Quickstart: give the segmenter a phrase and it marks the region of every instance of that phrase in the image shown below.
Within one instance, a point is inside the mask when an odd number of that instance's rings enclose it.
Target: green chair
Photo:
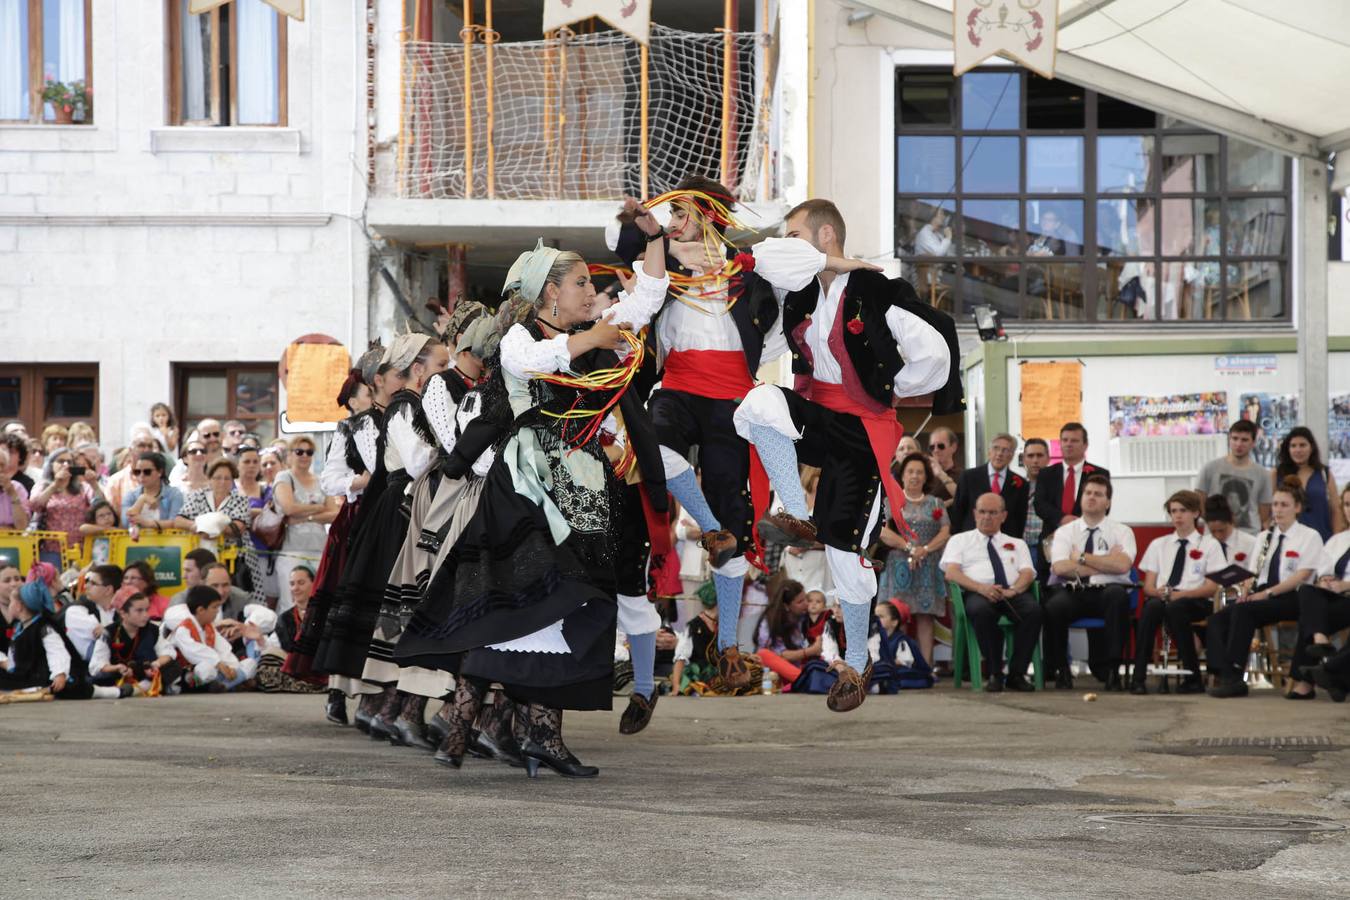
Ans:
[[[964,677],[969,677],[971,691],[983,692],[983,680],[981,676],[981,653],[977,636],[967,617],[961,589],[954,583],[948,583],[949,601],[952,608],[953,630],[952,654],[953,658],[953,685],[960,688]],[[1032,657],[1035,688],[1039,691],[1044,689],[1041,642],[1038,638]],[[1000,616],[997,624],[1003,630],[1005,637],[1004,659],[1011,658],[1014,627],[1012,621],[1005,616]],[[1040,587],[1038,582],[1032,581],[1032,593],[1040,603]]]

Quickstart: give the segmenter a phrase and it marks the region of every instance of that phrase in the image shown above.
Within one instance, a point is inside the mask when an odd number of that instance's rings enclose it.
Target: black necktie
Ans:
[[[997,586],[1007,588],[1009,584],[1003,564],[993,544],[993,537],[989,536],[987,543],[987,550],[993,571],[994,579]]]
[[[1285,534],[1280,534],[1270,560],[1267,573],[1266,586],[1268,588],[1279,583],[1280,579],[1279,577],[1280,557],[1285,539]]]
[[[1094,551],[1094,536],[1098,529],[1097,527],[1092,527],[1088,529],[1083,551],[1084,554],[1092,554]]]
[[[1228,547],[1225,541],[1220,541],[1219,543],[1223,552],[1225,558],[1225,562],[1229,560],[1229,554]]]
[[[1335,567],[1336,580],[1344,580],[1347,567],[1350,563],[1350,547],[1338,558]]]
[[[1169,587],[1175,588],[1179,586],[1182,578],[1185,561],[1186,549],[1188,543],[1188,539],[1181,539],[1178,544],[1171,571],[1167,583]]]

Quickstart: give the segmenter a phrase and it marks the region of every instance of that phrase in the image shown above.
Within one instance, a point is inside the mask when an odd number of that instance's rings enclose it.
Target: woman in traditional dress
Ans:
[[[628,333],[645,325],[663,302],[668,285],[663,253],[649,253],[631,294],[588,328],[572,332],[590,322],[596,294],[585,262],[576,254],[542,246],[534,250],[521,255],[508,275],[503,316],[524,312],[501,340],[501,367],[516,420],[486,480],[478,509],[429,587],[427,603],[417,612],[400,642],[398,657],[405,662],[458,670],[452,727],[442,748],[452,765],[458,765],[468,744],[469,731],[490,682],[499,682],[518,705],[516,732],[529,775],[534,776],[541,764],[572,777],[595,776],[599,769],[581,764],[562,741],[562,710],[611,709],[616,602],[613,564],[618,484],[599,438],[601,420],[620,400],[641,357],[631,357],[618,367],[612,350],[622,346],[640,354],[640,343]],[[634,202],[638,216],[651,215]]]

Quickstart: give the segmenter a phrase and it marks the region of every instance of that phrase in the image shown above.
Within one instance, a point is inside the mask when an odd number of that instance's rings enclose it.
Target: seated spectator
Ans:
[[[111,556],[111,539],[106,533],[118,529],[118,519],[115,509],[108,500],[97,501],[91,508],[85,523],[80,526],[80,532],[84,540],[90,541],[90,557],[92,566],[107,563]]]
[[[183,568],[184,588],[172,596],[170,600],[170,606],[185,604],[187,599],[188,589],[204,583],[204,572],[207,566],[217,562],[217,558],[212,551],[204,547],[198,547],[185,554],[183,562]]]
[[[1342,703],[1350,691],[1350,643],[1346,646],[1306,670],[1308,677],[1318,686],[1326,690],[1333,702]]]
[[[167,404],[161,402],[153,404],[150,410],[150,426],[156,439],[160,442],[163,450],[176,459],[178,455],[180,434],[173,412]]]
[[[0,443],[0,529],[24,530],[29,523],[28,491],[16,477],[16,469],[11,452],[6,445]]]
[[[1206,639],[1208,662],[1217,679],[1209,694],[1218,698],[1246,696],[1248,691],[1243,675],[1246,668],[1251,642],[1257,628],[1297,618],[1299,611],[1298,587],[1312,583],[1317,572],[1323,568],[1324,547],[1318,532],[1296,520],[1304,505],[1303,489],[1297,477],[1290,476],[1271,497],[1272,528],[1262,532],[1258,540],[1255,564],[1250,569],[1256,573],[1252,586],[1246,592],[1246,599],[1228,606],[1211,616],[1208,622]]]
[[[197,532],[209,538],[223,537],[226,542],[239,548],[239,554],[250,576],[252,602],[265,603],[262,568],[254,552],[250,536],[251,513],[249,500],[234,486],[240,470],[228,456],[210,462],[207,471],[210,487],[189,494],[175,524],[180,529]]]
[[[279,617],[276,630],[279,645],[284,652],[289,653],[295,649],[303,624],[308,604],[314,592],[314,571],[307,566],[301,565],[293,568],[289,580],[289,588],[293,605],[287,612]]]
[[[86,660],[90,659],[96,643],[112,625],[115,619],[114,598],[122,583],[122,570],[113,564],[94,567],[84,578],[84,596],[62,612],[62,623],[67,637],[81,658]],[[91,666],[90,672],[96,679],[100,672]]]
[[[259,689],[266,692],[317,693],[325,692],[327,688],[327,678],[316,673],[307,678],[296,678],[282,671],[286,654],[296,649],[308,605],[314,591],[314,574],[309,567],[301,565],[292,569],[289,580],[289,586],[292,602],[291,608],[277,617],[274,649],[269,649],[260,660],[257,675]]]
[[[149,599],[150,619],[157,621],[162,620],[169,605],[169,599],[158,591],[158,585],[154,571],[146,561],[138,560],[132,562],[125,567],[122,580],[124,589],[130,588],[132,592],[139,592]]]
[[[185,441],[183,455],[171,472],[169,480],[171,484],[186,493],[206,489],[210,483],[205,469],[209,458],[206,444],[199,438],[191,434]]]
[[[222,431],[221,445],[224,455],[232,457],[237,455],[238,449],[243,442],[247,435],[247,427],[242,421],[230,419],[223,424]]]
[[[1107,516],[1113,489],[1109,478],[1099,471],[1084,475],[1079,494],[1082,515],[1055,529],[1050,569],[1059,580],[1044,607],[1044,648],[1046,671],[1056,673],[1056,688],[1072,689],[1073,681],[1067,658],[1068,630],[1071,622],[1086,616],[1100,617],[1105,621],[1104,660],[1107,667],[1106,691],[1124,691],[1119,669],[1130,624],[1130,603],[1127,589],[1132,583],[1130,573],[1137,550],[1133,530]]]
[[[189,590],[186,605],[186,614],[172,626],[171,641],[177,653],[179,663],[185,670],[183,684],[186,689],[208,689],[214,692],[221,692],[235,689],[245,685],[256,671],[256,661],[251,659],[240,660],[234,653],[228,640],[217,631],[213,623],[219,615],[222,602],[219,593],[204,584]]]
[[[15,690],[46,687],[57,699],[117,699],[122,693],[116,688],[96,686],[90,681],[85,660],[77,654],[56,621],[57,612],[55,602],[45,583],[40,580],[24,584],[11,601],[9,615],[14,624],[13,634],[5,657],[0,662],[0,690]]]
[[[1254,555],[1256,551],[1256,537],[1237,528],[1234,513],[1224,495],[1214,494],[1205,499],[1204,517],[1207,533],[1217,541],[1227,563],[1246,566],[1254,564]]]
[[[819,643],[809,644],[802,630],[807,608],[807,597],[801,583],[787,579],[771,599],[756,629],[755,635],[756,645],[759,650],[767,650],[786,661],[799,665],[807,659],[818,657],[821,651]]]
[[[1290,672],[1294,682],[1290,696],[1313,697],[1314,691],[1311,669],[1316,663],[1333,655],[1337,651],[1329,637],[1350,626],[1350,541],[1350,531],[1342,531],[1332,536],[1325,546],[1316,585],[1301,585],[1298,589],[1299,611],[1299,636]],[[1343,513],[1350,514],[1350,485],[1341,492],[1339,502]]]
[[[46,425],[41,434],[40,439],[43,448],[49,458],[56,450],[69,447],[69,432],[66,427],[57,423]]]
[[[0,473],[16,482],[23,487],[26,499],[32,495],[35,483],[35,479],[25,470],[28,458],[28,452],[27,439],[13,433],[9,433],[4,436],[0,443],[8,452],[9,456],[8,466],[0,467]],[[37,476],[41,477],[40,467]]]
[[[755,655],[743,656],[751,671],[751,683],[742,688],[732,689],[726,686],[718,671],[719,654],[717,637],[718,623],[717,599],[713,582],[709,579],[695,593],[703,608],[699,615],[691,619],[678,638],[671,675],[672,693],[706,696],[730,696],[754,694],[761,690],[762,666]]]
[[[139,422],[131,427],[130,432],[129,445],[115,471],[107,478],[106,493],[109,500],[120,515],[125,508],[123,501],[126,495],[140,484],[134,473],[140,454],[161,452],[161,447],[148,425]]]
[[[1020,538],[1004,534],[1001,529],[1008,516],[1006,504],[1001,495],[989,491],[976,499],[974,505],[975,530],[958,533],[949,540],[941,558],[946,580],[958,585],[967,617],[976,634],[987,669],[986,691],[1033,691],[1034,687],[1026,678],[1042,625],[1042,610],[1031,590],[1035,569],[1026,543]],[[1003,615],[1014,623],[1013,652],[1006,680],[1003,674],[1004,635],[997,621]]]
[[[163,456],[156,452],[143,452],[137,458],[132,471],[139,485],[125,494],[122,503],[122,521],[134,539],[138,539],[141,528],[151,528],[157,532],[167,527],[172,527],[185,502],[184,494],[177,488],[166,483],[164,478],[165,462]]]
[[[129,680],[136,683],[142,692],[151,693],[155,677],[159,676],[162,690],[166,693],[180,681],[183,671],[176,661],[174,646],[149,619],[149,598],[139,593],[133,593],[125,599],[114,625],[95,646],[90,665],[96,683],[115,684]]]
[[[1192,624],[1211,616],[1218,585],[1207,576],[1228,566],[1223,551],[1212,536],[1199,533],[1195,525],[1200,512],[1200,497],[1195,491],[1183,490],[1174,493],[1164,505],[1175,531],[1151,541],[1138,567],[1143,575],[1143,606],[1139,616],[1136,638],[1136,652],[1130,689],[1131,694],[1147,694],[1146,679],[1148,662],[1152,657],[1158,628],[1164,621],[1175,643],[1183,667],[1190,671],[1178,687],[1178,693],[1201,693],[1204,688]]]
[[[222,598],[221,619],[217,624],[229,639],[234,640],[238,637],[238,630],[246,617],[245,608],[249,603],[250,598],[247,592],[233,584],[230,572],[224,563],[214,562],[206,565],[201,571],[204,585],[213,589]]]
[[[67,537],[67,543],[73,545],[81,543],[80,525],[84,523],[93,504],[100,499],[106,499],[98,482],[98,472],[78,465],[71,450],[59,447],[55,452],[49,453],[44,472],[43,483],[29,501],[31,509],[39,515],[42,530],[63,532]]]
[[[934,680],[931,667],[922,657],[917,643],[904,632],[911,618],[909,611],[900,601],[891,600],[877,604],[875,617],[876,629],[869,638],[869,655],[872,660],[872,675],[869,688],[879,694],[894,694],[904,689],[920,689],[932,687]],[[831,647],[828,638],[824,657],[836,656],[839,651]],[[799,689],[794,682],[794,692]]]
[[[9,643],[8,631],[13,622],[10,610],[11,601],[15,599],[24,582],[24,577],[17,565],[6,558],[0,560],[0,655],[8,649]]]
[[[834,615],[828,605],[824,592],[819,590],[808,590],[807,594],[806,613],[804,625],[804,634],[807,641],[812,643],[820,639],[826,630],[833,623]]]

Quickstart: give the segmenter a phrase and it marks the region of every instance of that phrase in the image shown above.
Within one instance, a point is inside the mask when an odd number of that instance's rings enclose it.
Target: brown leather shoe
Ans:
[[[759,534],[764,540],[776,543],[784,543],[791,547],[808,548],[816,542],[817,530],[815,525],[808,520],[799,519],[781,508],[777,512],[767,515],[757,523]]]
[[[871,660],[861,675],[841,659],[837,659],[829,668],[839,676],[827,695],[827,707],[834,712],[846,712],[857,708],[864,703],[873,668]]]
[[[732,646],[720,651],[718,659],[718,671],[726,687],[731,690],[736,690],[748,687],[751,683],[751,677],[749,668],[745,660],[741,656],[738,647]]]
[[[736,537],[730,532],[726,530],[705,532],[700,540],[700,544],[708,553],[710,567],[719,568],[725,565],[736,555],[737,543]]]
[[[654,691],[650,700],[635,691],[630,697],[628,706],[620,718],[619,732],[624,735],[632,735],[642,731],[650,722],[660,693]]]

